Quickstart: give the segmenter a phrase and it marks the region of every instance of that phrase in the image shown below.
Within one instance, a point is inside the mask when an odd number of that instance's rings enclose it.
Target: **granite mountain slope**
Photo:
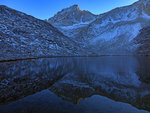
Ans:
[[[148,50],[149,46],[147,40],[149,40],[149,35],[141,35],[149,32],[147,30],[143,30],[146,32],[140,32],[140,30],[148,26],[150,22],[150,0],[139,0],[139,1],[129,6],[121,7],[100,15],[95,15],[89,12],[90,11],[80,10],[79,5],[74,5],[59,12],[53,17],[48,20],[48,22],[41,20],[35,18],[26,14],[12,9],[5,6],[0,6],[0,60],[17,59],[48,56],[85,56],[108,55],[115,55],[144,54],[149,54]]]
[[[59,31],[50,24],[42,20],[37,19],[33,17],[23,13],[1,5],[0,8],[0,60],[5,60],[12,59],[36,57],[47,56],[62,56],[77,55],[77,51],[79,47],[76,43],[69,38],[65,36]]]
[[[63,19],[63,22],[64,23],[58,22],[60,18],[58,18],[62,16],[66,17],[66,15],[71,13],[72,15],[75,13],[80,12],[79,7],[76,7],[77,10],[73,10],[73,6],[69,8],[65,9],[58,13],[53,17],[49,19],[49,22],[56,27],[64,34],[70,37],[76,41],[81,42],[80,44],[87,48],[92,48],[90,49],[94,54],[103,55],[113,55],[120,54],[118,55],[125,54],[136,54],[136,50],[137,50],[139,46],[136,42],[135,44],[134,41],[135,37],[139,34],[139,31],[143,28],[148,26],[150,22],[150,0],[139,0],[139,1],[134,3],[134,4],[128,6],[122,7],[117,8],[103,14],[96,16],[90,13],[91,14],[89,17],[93,16],[90,21],[86,21],[85,24],[79,24],[82,22],[79,22],[67,25],[67,24],[62,24],[67,22],[67,23],[71,22],[76,18],[71,18]],[[78,18],[81,19],[80,15]],[[55,20],[56,21],[52,21],[50,20]],[[65,14],[62,13],[65,12]]]

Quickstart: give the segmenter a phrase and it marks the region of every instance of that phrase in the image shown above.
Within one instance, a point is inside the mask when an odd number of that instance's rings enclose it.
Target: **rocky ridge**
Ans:
[[[122,55],[137,54],[136,50],[139,48],[138,44],[134,42],[135,37],[138,35],[140,30],[145,27],[149,26],[150,18],[150,0],[139,0],[139,1],[134,3],[134,4],[128,6],[122,7],[117,8],[103,14],[98,15],[93,17],[95,18],[90,20],[93,20],[89,22],[87,21],[84,25],[79,23],[79,22],[67,25],[68,24],[62,24],[66,22],[68,23],[73,21],[74,19],[75,18],[63,19],[64,16],[65,18],[67,14],[73,14],[78,12],[79,8],[77,7],[78,10],[73,10],[72,7],[65,9],[58,13],[53,17],[48,20],[52,20],[55,18],[55,21],[49,21],[50,23],[56,27],[64,34],[73,39],[79,43],[84,47],[93,52],[92,54],[103,55]],[[65,11],[65,15],[61,15],[63,20],[63,23],[62,23],[57,22],[57,16],[59,19],[60,15]],[[80,19],[80,16],[77,17]]]

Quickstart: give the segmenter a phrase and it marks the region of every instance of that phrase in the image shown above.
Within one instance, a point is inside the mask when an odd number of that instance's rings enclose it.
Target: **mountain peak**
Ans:
[[[63,9],[63,11],[68,10],[72,11],[76,10],[77,11],[81,11],[79,7],[80,6],[76,4],[74,5],[73,5],[67,8]]]
[[[58,15],[65,15],[69,13],[77,12],[82,12],[77,4],[73,5],[67,8],[65,8],[58,12],[55,16]],[[70,15],[71,14],[69,14],[69,15]]]
[[[60,26],[65,26],[77,24],[81,23],[90,22],[94,20],[95,20],[95,15],[88,11],[82,10],[81,11],[79,7],[77,4],[73,5],[67,8],[65,8],[59,12],[53,17],[47,20],[53,25],[56,26],[62,25]]]
[[[77,8],[78,9],[79,8],[80,10],[79,5],[75,4],[69,7],[72,8]]]

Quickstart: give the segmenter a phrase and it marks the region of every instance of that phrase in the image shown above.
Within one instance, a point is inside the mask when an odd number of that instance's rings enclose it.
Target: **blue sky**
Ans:
[[[139,0],[0,0],[0,5],[5,5],[7,6],[15,9],[26,13],[40,19],[46,19],[51,17],[59,11],[63,9],[64,8],[68,7],[75,4],[78,4],[81,10],[88,10],[93,13],[96,14],[100,14],[108,11],[114,8],[124,6],[129,5]]]

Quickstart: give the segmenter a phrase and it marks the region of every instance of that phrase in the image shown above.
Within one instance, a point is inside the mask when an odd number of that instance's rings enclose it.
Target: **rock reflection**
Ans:
[[[0,63],[0,102],[1,104],[18,99],[18,98],[22,98],[29,95],[45,89],[50,87],[53,84],[64,76],[68,73],[68,69],[70,70],[71,68],[69,69],[70,65],[71,64],[67,62],[67,59],[60,59],[62,60],[56,59],[40,59],[36,60],[28,60],[13,62]]]
[[[137,57],[139,58],[122,56],[110,57],[103,56],[105,57],[87,58],[57,58],[41,59],[12,62],[1,63],[0,66],[0,103],[4,103],[18,99],[45,89],[48,89],[53,92],[64,100],[77,104],[80,99],[90,97],[93,95],[102,95],[117,101],[124,102],[131,104],[140,109],[145,109],[150,111],[150,92],[149,75],[148,64],[150,63],[150,59],[147,57]]]

